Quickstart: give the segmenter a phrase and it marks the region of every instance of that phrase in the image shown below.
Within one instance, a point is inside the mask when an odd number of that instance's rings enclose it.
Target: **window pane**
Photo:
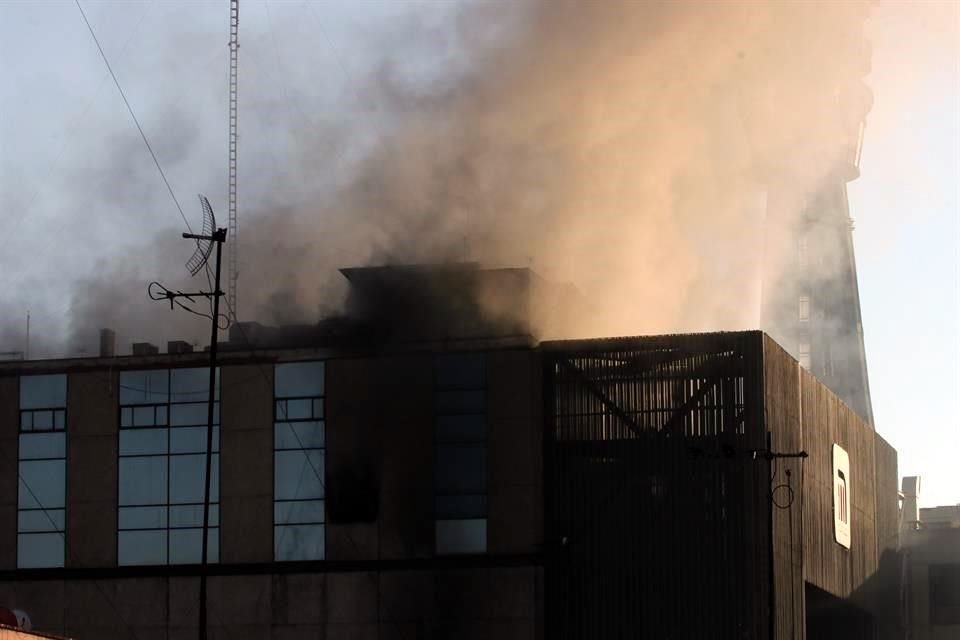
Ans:
[[[285,423],[277,424],[275,430],[275,449],[308,449],[321,448],[325,447],[324,436],[325,427],[323,422],[299,422],[295,423]]]
[[[486,535],[487,523],[486,519],[475,519],[471,520],[436,520],[435,525],[436,547],[438,553],[452,554],[459,553],[484,553],[486,549]]]
[[[145,406],[143,407],[135,407],[133,410],[133,425],[137,427],[149,426],[153,426],[156,424],[155,417],[155,408],[151,406]]]
[[[202,529],[193,529],[173,530],[169,531],[170,541],[170,564],[199,564],[202,560]],[[210,528],[208,532],[208,562],[215,562],[219,561],[219,528]]]
[[[435,369],[437,385],[441,387],[460,388],[475,388],[484,386],[484,357],[482,353],[471,353],[467,354],[446,354],[437,356],[435,360]]]
[[[140,505],[163,504],[167,503],[167,457],[159,457],[133,458],[119,458],[119,505]]]
[[[66,406],[66,390],[67,380],[65,374],[25,376],[20,377],[20,410],[28,409],[62,407]]]
[[[59,430],[65,430],[65,412],[63,409],[54,411],[54,429]]]
[[[52,411],[33,411],[33,431],[52,431],[54,422]]]
[[[18,496],[20,508],[65,508],[65,460],[53,460],[51,461],[20,461],[19,466],[19,489]]]
[[[42,533],[40,534],[18,534],[17,539],[17,568],[63,567],[64,563],[64,539],[61,533]]]
[[[324,458],[323,451],[313,450],[309,451],[275,451],[275,500],[283,500],[312,498],[319,499],[324,497]]]
[[[312,410],[314,418],[320,419],[324,419],[324,402],[323,398],[314,398],[312,401],[313,406]]]
[[[202,503],[204,499],[205,483],[205,455],[201,454],[194,455],[179,455],[170,457],[170,503]],[[218,455],[214,454],[211,461],[212,469],[211,494],[211,502],[218,494]]]
[[[278,364],[275,368],[275,398],[294,397],[319,396],[324,395],[324,364],[321,360],[317,362],[302,362]]]
[[[207,411],[208,413],[208,406],[206,402],[194,403],[174,405],[170,405],[169,425],[173,426],[206,426],[208,423]],[[215,403],[214,408],[214,424],[219,424],[219,403]]]
[[[437,440],[458,442],[483,440],[486,435],[485,418],[484,414],[466,414],[464,415],[442,415],[437,417]]]
[[[167,507],[120,507],[118,517],[118,525],[119,529],[155,529],[166,528],[167,524]]]
[[[121,456],[139,454],[165,454],[167,450],[167,428],[159,429],[131,429],[121,431],[119,435],[119,451]]]
[[[199,427],[179,427],[170,429],[170,443],[171,453],[203,453],[206,451],[207,433],[207,426]],[[219,440],[219,427],[213,427],[213,451],[215,452],[219,450],[218,444]]]
[[[33,415],[32,411],[22,411],[21,414],[21,419],[20,426],[21,430],[26,431],[31,431],[33,422]]]
[[[170,506],[170,527],[202,527],[203,519],[203,505],[194,505]],[[213,495],[209,511],[209,526],[219,526],[219,509],[217,504],[213,503]]]
[[[313,403],[311,399],[299,399],[295,400],[288,400],[282,401],[283,405],[283,413],[278,414],[278,419],[287,420],[293,420],[308,419],[312,418],[312,407]]]
[[[124,371],[120,373],[120,405],[149,404],[157,404],[169,402],[169,379],[168,370],[130,371]]]
[[[121,408],[121,418],[120,427],[128,427],[133,425],[133,409],[129,407]]]
[[[436,408],[439,413],[450,413],[455,414],[476,413],[485,411],[485,403],[484,392],[481,390],[473,390],[471,391],[437,391],[435,395],[436,397]]]
[[[274,527],[274,535],[275,557],[276,561],[319,560],[324,558],[324,546],[325,529],[324,525],[285,525]]]
[[[190,368],[186,369],[171,369],[171,402],[199,402],[206,403],[208,398],[209,382],[209,368]],[[219,369],[217,369],[214,391],[215,400],[219,399]]]
[[[162,530],[158,531],[118,531],[118,565],[143,565],[166,564],[167,558],[167,531]]]
[[[41,458],[65,458],[65,433],[26,433],[19,436],[19,456],[21,460],[25,460]]]
[[[325,516],[324,501],[275,502],[274,507],[274,524],[321,523],[325,521]]]
[[[436,518],[441,519],[460,519],[481,518],[487,516],[485,495],[454,495],[450,496],[435,496]]]
[[[436,458],[435,465],[436,475],[435,480],[438,493],[456,492],[469,493],[484,493],[486,486],[486,453],[484,445],[439,445],[436,449]]]
[[[22,533],[35,532],[61,532],[65,530],[65,509],[50,509],[46,510],[18,511],[18,532]]]

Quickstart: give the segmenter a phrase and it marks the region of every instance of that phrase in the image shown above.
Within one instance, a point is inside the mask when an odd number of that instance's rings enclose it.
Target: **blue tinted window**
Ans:
[[[25,376],[20,377],[20,429],[18,455],[17,566],[22,568],[63,566],[66,511],[66,401],[67,379],[65,374]]]
[[[324,362],[298,362],[280,364],[275,367],[275,398],[304,397],[320,397],[324,395]]]
[[[486,411],[486,379],[484,355],[476,353],[439,355],[434,359],[435,403],[434,491],[435,525],[435,549],[440,554],[465,553],[483,553],[486,549],[487,482]]]
[[[322,559],[324,555],[325,537],[325,481],[324,362],[299,362],[279,364],[275,367],[274,536],[275,559],[279,561]]]
[[[475,519],[461,519],[437,520],[435,526],[436,549],[438,553],[444,554],[467,553],[482,553],[486,551],[487,543],[487,521],[484,517]]]
[[[130,371],[124,371],[120,373],[120,405],[160,404],[169,402],[169,370]]]
[[[203,505],[205,488],[209,369],[204,368],[122,372],[121,376],[118,531],[118,563],[124,565],[201,563]],[[216,562],[219,557],[219,454],[219,401],[214,406],[214,416],[209,518],[209,561]],[[219,378],[218,374],[214,397],[219,399]]]
[[[62,567],[64,555],[64,532],[54,533],[31,533],[17,534],[17,567],[22,568]]]
[[[280,561],[291,561],[313,559],[323,559],[325,550],[325,525],[320,524],[316,525],[300,525],[274,526],[275,560]]]
[[[20,409],[60,408],[66,406],[66,392],[67,382],[65,374],[22,376],[20,380]]]

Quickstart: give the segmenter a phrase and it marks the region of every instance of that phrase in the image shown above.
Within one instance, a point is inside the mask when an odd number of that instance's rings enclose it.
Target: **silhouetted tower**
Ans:
[[[853,222],[850,216],[847,184],[859,177],[859,164],[866,116],[872,105],[872,93],[862,79],[870,70],[869,46],[862,35],[862,24],[849,40],[850,50],[842,54],[846,60],[860,61],[817,79],[822,83],[822,107],[810,120],[812,145],[799,149],[793,174],[789,162],[774,184],[769,184],[766,223],[767,276],[764,280],[763,327],[810,371],[871,424],[873,419],[866,363],[856,267],[852,238]],[[818,173],[812,180],[811,167]]]

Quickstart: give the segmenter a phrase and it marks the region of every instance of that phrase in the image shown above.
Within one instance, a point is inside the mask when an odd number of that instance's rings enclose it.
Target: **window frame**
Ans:
[[[197,565],[201,563],[203,527],[202,519],[205,466],[209,368],[205,367],[170,367],[166,368],[121,370],[118,377],[117,412],[118,425],[117,440],[117,536],[116,549],[118,566],[156,566]],[[211,468],[211,488],[208,530],[208,563],[219,563],[221,536],[220,520],[221,414],[221,370],[218,366],[215,379],[213,436]],[[164,474],[163,499],[155,502],[123,504],[121,496],[123,485],[121,479],[124,460],[163,460]],[[194,501],[176,501],[174,495],[174,475],[172,471],[175,463],[194,458],[200,458],[200,498]],[[165,401],[159,401],[159,393],[146,388],[137,390],[153,397],[144,402],[124,403],[123,374],[142,374],[155,375],[159,372],[166,372]],[[124,561],[121,556],[123,544],[127,541],[155,532],[162,543],[162,552],[156,561]],[[162,432],[162,446],[153,452],[125,452],[124,434]],[[174,390],[174,378],[177,371],[203,371],[204,390],[180,392]],[[125,512],[129,514],[139,510],[152,510],[158,515],[159,526],[123,526]],[[174,424],[175,407],[202,405],[202,418],[183,424]],[[194,448],[178,448],[174,443],[178,435],[186,432],[193,429],[202,437]],[[149,408],[153,410],[153,423],[137,424],[136,411]],[[200,524],[174,524],[175,519],[193,510]],[[196,542],[177,543],[176,537],[183,539],[192,534],[196,537]],[[193,544],[199,545],[196,560],[192,560]],[[129,420],[124,416],[128,410]]]
[[[326,428],[327,403],[326,384],[326,360],[298,360],[275,363],[272,399],[273,424],[273,444],[272,455],[273,463],[272,528],[273,558],[275,562],[293,562],[326,560],[327,529],[329,522],[327,515]],[[278,457],[290,452],[300,452],[305,462],[299,473],[312,473],[316,478],[320,496],[280,498]],[[303,395],[298,389],[290,395],[284,395],[278,387],[280,383],[279,368],[289,365],[311,365],[319,366],[320,395]],[[301,521],[287,521],[278,515],[289,505],[288,518],[298,504],[315,506],[319,508],[319,520]],[[301,549],[308,553],[281,555],[282,542],[291,531],[296,535],[305,532],[314,545],[293,546],[291,550]],[[291,418],[289,412],[290,402],[309,402],[309,414]],[[295,425],[311,425],[317,431],[306,447]],[[286,434],[281,435],[282,429],[288,429],[301,446],[277,446]],[[299,481],[294,494],[299,492],[301,485]],[[319,456],[319,471],[314,456]]]
[[[490,477],[489,416],[488,407],[489,389],[486,352],[480,351],[463,351],[437,354],[432,359],[433,386],[432,401],[432,428],[433,456],[432,493],[434,532],[434,551],[436,555],[485,554],[488,548],[488,541]],[[440,489],[439,484],[442,451],[453,449],[477,449],[481,451],[483,479],[479,491],[467,489]],[[458,549],[441,539],[442,533],[465,527],[468,523],[475,523],[482,532],[482,543],[473,548],[465,544]],[[451,417],[479,417],[482,428],[479,434],[451,436],[441,431],[442,419]],[[483,514],[460,517],[454,515],[441,515],[440,501],[446,499],[452,502],[458,498],[467,501],[474,498],[479,498],[477,511]],[[470,366],[475,368],[479,376],[478,380],[463,379],[456,375],[445,381],[443,369],[457,358],[474,359]],[[473,406],[464,406],[453,408],[457,403],[447,403],[445,395],[459,394],[465,400],[468,394],[479,394],[480,401]],[[449,514],[456,509],[447,508],[444,514]]]
[[[66,373],[19,375],[17,381],[18,386],[17,405],[18,412],[17,451],[17,494],[15,530],[16,536],[16,565],[17,569],[60,568],[65,567],[67,552],[67,506],[69,468],[68,461],[67,409],[69,380]],[[63,481],[61,486],[62,506],[54,507],[45,507],[37,492],[25,479],[24,463],[31,466],[37,463],[51,463],[62,462]],[[25,407],[23,383],[24,379],[51,378],[62,377],[62,399],[52,403]],[[45,538],[55,537],[60,539],[60,558],[51,563],[23,563],[21,556],[27,538]],[[24,457],[24,438],[33,439],[43,436],[60,436],[59,448],[62,455]],[[44,527],[40,530],[21,530],[25,525],[21,514],[38,514],[42,514],[41,524],[31,528]],[[51,428],[34,429],[34,416],[38,413],[51,413]],[[22,507],[20,485],[26,488],[32,502],[37,502],[37,507]],[[24,415],[30,415],[30,429],[24,429]],[[60,521],[56,522],[56,516],[60,516]]]

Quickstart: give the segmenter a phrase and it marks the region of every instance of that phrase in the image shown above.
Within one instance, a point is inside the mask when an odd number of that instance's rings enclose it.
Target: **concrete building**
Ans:
[[[879,602],[865,594],[897,532],[896,451],[770,339],[758,332],[536,343],[520,315],[491,316],[471,292],[507,289],[512,309],[531,310],[540,285],[527,270],[482,271],[459,268],[352,271],[354,317],[286,331],[239,323],[220,357],[213,464],[209,622],[212,638],[607,638],[611,637],[870,638],[880,630]],[[35,628],[79,638],[196,638],[207,388],[206,355],[178,347],[167,354],[0,363],[0,604],[29,612]],[[387,285],[405,290],[402,296],[383,296]],[[450,286],[465,295],[441,295]]]
[[[930,508],[919,508],[920,477],[904,477],[902,485],[903,500],[901,534],[903,570],[903,593],[905,625],[912,640],[944,640],[960,637],[960,504]]]

